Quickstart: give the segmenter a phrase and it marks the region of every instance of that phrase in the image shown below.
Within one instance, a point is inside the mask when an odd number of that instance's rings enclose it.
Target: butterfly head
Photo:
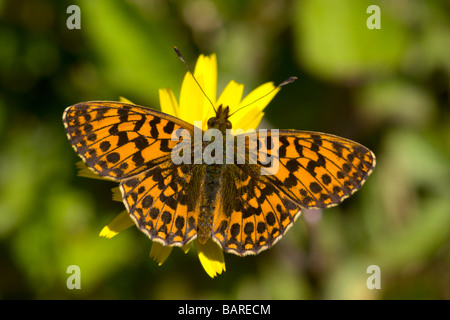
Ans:
[[[229,116],[229,107],[223,107],[221,104],[216,111],[216,116],[209,119],[207,125],[208,123],[208,129],[214,128],[220,130],[221,132],[225,132],[227,128],[228,129],[232,129],[232,125],[230,121],[228,120]]]

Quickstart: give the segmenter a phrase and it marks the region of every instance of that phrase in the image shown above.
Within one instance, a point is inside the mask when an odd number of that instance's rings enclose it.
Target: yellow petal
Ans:
[[[152,243],[151,251],[150,252],[150,256],[153,260],[157,262],[160,267],[163,264],[170,254],[173,248],[173,247],[168,246],[164,246],[158,242],[157,243],[156,241]]]
[[[194,124],[194,121],[202,121],[202,112],[203,105],[205,98],[203,94],[189,73],[187,73],[182,84],[180,96],[180,102],[179,115],[181,119],[189,123]],[[203,77],[198,76],[200,77],[196,77],[200,85],[203,86]]]
[[[200,261],[204,269],[208,275],[212,278],[226,270],[225,265],[224,257],[222,249],[215,243],[210,239],[204,244],[201,244],[198,240],[194,240],[194,244],[196,248],[198,255]]]
[[[199,120],[206,121],[209,119],[209,114],[213,114],[214,110],[213,106],[211,104],[215,105],[217,94],[217,60],[215,54],[211,54],[210,56],[200,56],[195,68],[194,75],[197,77],[202,77],[203,81],[203,85],[202,88],[206,96],[203,101],[202,112],[202,118]],[[205,98],[208,96],[209,100]]]
[[[237,129],[239,128],[244,130],[245,131],[249,129],[256,129],[258,126],[263,117],[264,113],[256,106],[252,108],[249,106],[247,111],[245,107],[244,109],[237,112],[233,117],[232,121],[233,125],[233,129]],[[240,113],[244,114],[244,117],[238,117],[239,113]]]
[[[123,97],[119,97],[120,100],[119,101],[124,103],[133,104],[134,104],[134,103],[127,99]]]
[[[216,99],[217,81],[217,63],[215,53],[209,56],[200,55],[194,71],[194,75],[198,82],[198,85],[188,71],[183,81],[180,94],[180,115],[179,113],[180,118],[192,124],[196,121],[203,121],[206,117],[206,113],[210,112],[213,108],[206,97],[207,96],[214,105]]]
[[[257,107],[261,111],[265,110],[264,109],[276,95],[281,88],[276,88],[272,82],[263,84],[255,89],[242,100],[240,107],[245,106],[251,104],[252,107]]]
[[[187,254],[191,247],[192,242],[190,242],[181,247],[181,250],[186,254]]]
[[[203,89],[205,93],[213,102],[216,100],[217,90],[217,60],[215,54],[211,54],[210,56],[205,56],[201,55],[196,65],[194,73],[196,77],[201,75],[205,83]]]
[[[240,104],[240,102],[242,98],[244,87],[245,86],[234,81],[230,81],[223,91],[219,98],[217,102],[217,105],[229,106],[230,107],[230,111],[231,113],[237,110],[237,108]]]
[[[161,110],[163,112],[176,117],[179,117],[179,109],[177,101],[174,94],[171,89],[167,88],[163,89],[159,89],[159,95]]]
[[[119,233],[120,232],[134,225],[134,221],[130,218],[128,213],[125,209],[117,216],[106,226],[101,230],[100,235],[102,237],[108,238],[109,239],[113,237]]]
[[[77,169],[78,167],[78,176],[94,179],[111,181],[111,179],[106,178],[102,177],[94,172],[88,168],[84,162],[80,160],[76,164]]]
[[[113,188],[112,189],[112,197],[113,201],[115,201],[122,202],[123,200],[121,192],[119,187],[115,187]]]
[[[230,82],[229,86],[231,87],[227,93],[230,105],[230,109],[231,113],[234,113],[230,119],[233,125],[233,129],[242,129],[245,131],[249,129],[256,129],[258,126],[264,115],[263,110],[274,97],[279,90],[271,83],[267,83],[260,86],[254,90],[240,102],[236,103],[232,96],[233,95],[241,97],[242,93],[239,91],[238,84],[233,84]],[[227,88],[226,88],[219,99],[221,100]],[[224,96],[224,101],[226,101]]]

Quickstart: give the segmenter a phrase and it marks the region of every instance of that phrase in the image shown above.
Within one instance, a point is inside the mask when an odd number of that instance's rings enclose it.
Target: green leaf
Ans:
[[[298,2],[295,11],[294,27],[297,50],[297,56],[300,63],[311,72],[319,76],[333,80],[349,80],[366,76],[393,72],[401,61],[408,35],[404,26],[396,19],[392,15],[390,11],[391,4],[384,2],[381,8],[381,29],[368,29],[367,20],[371,14],[366,13],[367,8],[374,2],[365,0],[358,1],[346,0],[307,0]]]

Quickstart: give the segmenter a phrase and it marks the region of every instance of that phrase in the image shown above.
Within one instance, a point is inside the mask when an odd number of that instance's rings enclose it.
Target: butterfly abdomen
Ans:
[[[220,192],[221,178],[223,167],[224,165],[218,164],[205,165],[205,173],[202,190],[205,192],[200,196],[201,201],[200,212],[198,220],[198,239],[200,243],[204,243],[210,238],[213,227],[214,215],[216,210],[219,205],[218,193]]]

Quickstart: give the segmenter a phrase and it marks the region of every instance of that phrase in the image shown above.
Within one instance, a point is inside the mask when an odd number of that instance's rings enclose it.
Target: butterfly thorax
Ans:
[[[208,129],[216,129],[220,130],[223,134],[225,134],[227,129],[231,129],[232,127],[231,122],[228,120],[229,116],[229,107],[223,107],[221,104],[216,111],[216,116],[209,119],[207,125],[208,125]]]

